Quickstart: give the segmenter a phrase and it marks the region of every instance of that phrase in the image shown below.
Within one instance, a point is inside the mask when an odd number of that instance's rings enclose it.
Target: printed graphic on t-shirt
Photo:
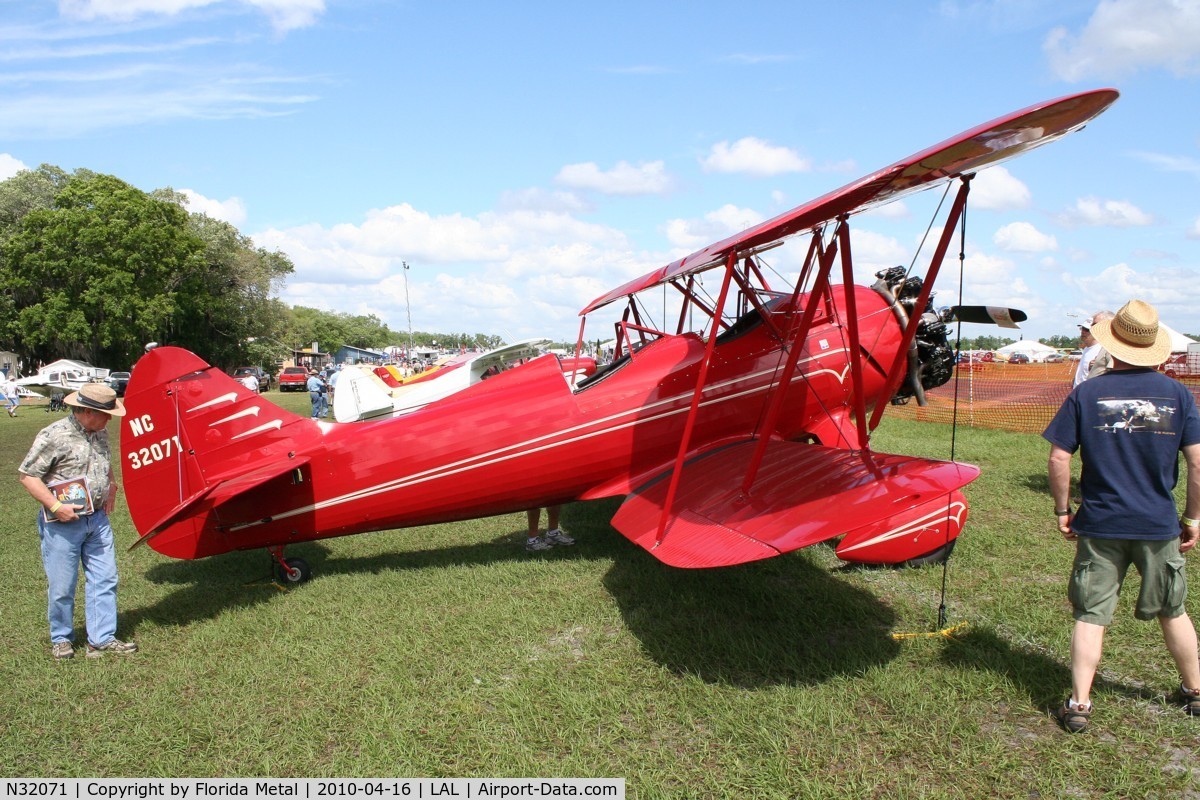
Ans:
[[[1101,423],[1096,429],[1116,434],[1123,433],[1146,433],[1176,435],[1171,423],[1177,410],[1172,401],[1165,398],[1145,399],[1120,398],[1122,399],[1101,399],[1097,401],[1098,416]]]

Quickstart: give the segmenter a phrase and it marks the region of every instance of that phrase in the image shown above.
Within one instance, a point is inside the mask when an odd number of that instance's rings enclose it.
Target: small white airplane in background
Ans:
[[[340,371],[333,402],[334,417],[339,422],[354,422],[398,416],[415,411],[433,402],[449,396],[541,354],[551,340],[538,338],[519,341],[482,353],[473,353],[457,356],[438,368],[399,382],[386,368],[361,365],[346,366]],[[595,371],[597,363],[591,358],[560,359],[568,383],[573,385],[577,376],[581,378]]]

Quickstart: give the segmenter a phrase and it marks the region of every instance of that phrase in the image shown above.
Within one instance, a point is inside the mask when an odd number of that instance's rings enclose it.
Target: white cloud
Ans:
[[[911,216],[911,212],[909,208],[903,200],[896,200],[885,204],[871,207],[863,213],[863,217],[878,217],[888,219],[906,219]]]
[[[978,174],[971,184],[969,197],[972,208],[986,210],[1012,210],[1028,208],[1031,204],[1031,193],[1027,186],[1015,177],[1003,166],[996,166],[984,170]]]
[[[1026,222],[1015,222],[1004,226],[997,230],[993,237],[993,242],[1001,249],[1009,252],[1040,253],[1058,250],[1057,240],[1054,236],[1043,233],[1030,223]]]
[[[227,3],[231,0],[58,0],[59,12],[67,18],[83,21],[91,21],[99,19],[125,21],[148,15],[174,16],[190,10]],[[324,0],[232,0],[233,4],[252,7],[266,15],[277,32],[284,32],[312,25],[325,9]]]
[[[0,138],[69,138],[111,128],[130,127],[179,119],[203,120],[256,119],[290,114],[299,106],[317,100],[316,96],[304,93],[294,93],[269,81],[252,83],[219,72],[215,74],[202,71],[179,83],[157,87],[140,87],[130,84],[119,84],[101,89],[90,87],[62,93],[40,93],[23,96],[0,97]]]
[[[597,191],[603,194],[627,196],[662,194],[670,190],[672,182],[662,161],[645,162],[635,166],[621,160],[613,169],[604,172],[593,162],[570,164],[563,167],[555,178],[555,182],[572,188]]]
[[[803,172],[811,170],[811,163],[789,148],[772,145],[755,137],[745,137],[731,144],[725,140],[713,145],[709,155],[700,162],[705,172],[742,173],[763,177],[793,172]]]
[[[1129,74],[1143,68],[1163,68],[1178,76],[1195,75],[1200,69],[1200,5],[1192,0],[1102,0],[1082,31],[1074,36],[1060,26],[1049,34],[1043,46],[1053,71],[1062,79],[1073,82],[1093,77],[1111,77]]]
[[[1133,152],[1134,156],[1141,159],[1165,172],[1189,174],[1195,177],[1200,177],[1200,161],[1194,158],[1144,152]]]
[[[898,265],[907,265],[912,255],[896,238],[858,227],[851,227],[851,246],[854,263],[855,283],[870,285],[876,281],[875,272]],[[840,264],[834,267],[837,282],[842,281]]]
[[[978,251],[967,253],[963,266],[962,302],[966,304],[997,305],[1022,309],[1033,315],[1032,309],[1040,307],[1040,300],[1012,261],[1005,258]],[[938,289],[939,305],[957,303],[959,290],[957,270],[944,263]]]
[[[593,210],[592,205],[575,193],[558,191],[553,192],[537,187],[520,190],[502,192],[496,208],[501,212],[522,210],[531,211],[545,211],[567,213],[579,213]]]
[[[235,196],[223,201],[208,198],[190,189],[180,189],[180,193],[188,199],[188,212],[202,213],[212,218],[225,221],[235,226],[239,226],[246,221],[247,215],[246,209],[241,199]]]
[[[671,246],[691,252],[723,239],[757,224],[765,219],[760,213],[751,209],[740,208],[731,204],[727,204],[706,214],[700,219],[671,219],[664,226],[664,232]]]
[[[1094,197],[1087,197],[1077,200],[1075,206],[1058,217],[1063,224],[1078,226],[1097,226],[1123,228],[1146,226],[1153,224],[1152,216],[1142,211],[1128,201],[1104,200]]]
[[[1187,238],[1192,239],[1200,239],[1200,217],[1198,217],[1187,231]]]
[[[14,176],[21,171],[28,168],[24,163],[7,153],[0,153],[0,180],[6,180]]]
[[[606,290],[669,260],[665,255],[636,257],[624,235],[612,228],[586,223],[565,214],[525,209],[502,213],[488,212],[472,218],[458,214],[434,216],[405,204],[370,211],[360,223],[267,230],[251,236],[257,246],[287,253],[297,269],[281,293],[284,302],[352,313],[374,313],[398,331],[407,329],[406,282],[416,330],[485,331],[519,338],[540,335],[572,339],[577,331],[579,309]],[[401,265],[406,260],[412,267],[406,274]]]
[[[133,43],[122,41],[95,41],[85,36],[80,42],[72,38],[65,44],[57,40],[51,45],[22,43],[20,47],[7,48],[0,53],[0,61],[15,63],[30,61],[61,63],[86,59],[132,56],[176,55],[204,47],[223,44],[221,39],[196,37],[151,43]],[[137,78],[156,73],[186,75],[186,69],[165,64],[131,63],[105,69],[84,68],[68,69],[58,68],[33,72],[9,72],[0,77],[0,82],[7,84],[23,84],[35,81],[68,84],[74,82],[104,82]],[[9,42],[12,37],[2,37]]]
[[[1154,305],[1165,322],[1183,332],[1196,329],[1194,309],[1200,301],[1200,274],[1197,270],[1177,267],[1166,267],[1142,271],[1124,262],[1113,265],[1094,275],[1080,276],[1068,275],[1064,278],[1068,285],[1077,287],[1081,296],[1087,297],[1098,307],[1117,309],[1132,298],[1141,299]]]

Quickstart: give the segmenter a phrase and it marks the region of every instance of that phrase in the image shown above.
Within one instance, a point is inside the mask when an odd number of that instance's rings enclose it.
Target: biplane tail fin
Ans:
[[[958,535],[967,517],[967,505],[959,489],[980,474],[972,465],[782,441],[769,443],[750,493],[743,493],[740,484],[757,444],[753,440],[714,451],[686,463],[665,532],[659,533],[669,473],[662,474],[630,495],[611,521],[620,532],[670,566],[694,568],[725,566],[763,559],[842,536],[836,552],[844,560],[867,563],[903,564],[947,547]]]
[[[297,469],[306,459],[296,454],[306,441],[320,436],[320,423],[295,415],[266,400],[190,352],[176,347],[162,347],[152,350],[135,364],[125,395],[126,414],[121,425],[121,454],[123,483],[130,514],[143,542],[165,555],[181,558],[193,558],[230,549],[212,546],[211,537],[223,535],[210,517],[220,502],[279,475]]]

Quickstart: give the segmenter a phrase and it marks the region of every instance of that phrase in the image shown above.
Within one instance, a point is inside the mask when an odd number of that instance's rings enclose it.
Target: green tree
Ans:
[[[1042,343],[1057,349],[1072,349],[1078,347],[1080,343],[1078,337],[1071,337],[1063,335],[1057,335],[1038,340]]]
[[[201,259],[195,260],[178,275],[177,312],[172,319],[166,340],[197,352],[214,364],[229,368],[247,363],[270,366],[285,354],[264,358],[264,351],[271,352],[267,344],[284,326],[285,308],[275,297],[287,276],[295,269],[287,255],[254,247],[253,242],[229,223],[196,213],[188,214],[188,227],[204,245]],[[182,197],[169,190],[159,190],[155,195],[179,203]]]
[[[87,173],[67,180],[49,208],[37,208],[24,215],[18,232],[5,243],[0,268],[0,291],[5,307],[3,338],[35,361],[48,361],[61,357],[74,357],[113,367],[125,367],[139,355],[145,342],[165,335],[174,323],[181,276],[199,269],[203,244],[188,227],[186,213],[176,205],[159,201],[112,176]]]
[[[257,248],[231,224],[185,211],[186,197],[167,188],[148,195],[114,177],[81,170],[71,175],[45,164],[39,170],[23,172],[0,185],[0,340],[35,362],[71,356],[116,369],[130,366],[148,341],[181,345],[220,366],[234,366],[258,355],[273,333],[282,328],[286,308],[273,296],[293,267],[286,255]]]
[[[43,164],[36,170],[23,170],[16,175],[0,183],[0,246],[2,246],[21,230],[21,226],[26,216],[33,211],[53,208],[56,195],[64,188],[72,176],[59,167]]]
[[[393,343],[397,336],[376,315],[353,315],[343,312],[331,312],[297,305],[290,310],[282,338],[297,348],[308,348],[315,341],[322,352],[332,354],[345,345],[368,349],[381,349]]]

